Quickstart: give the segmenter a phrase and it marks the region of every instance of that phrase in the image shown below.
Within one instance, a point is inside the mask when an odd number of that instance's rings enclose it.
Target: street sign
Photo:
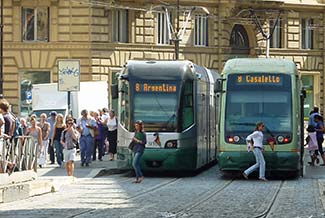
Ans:
[[[74,60],[68,59],[70,60],[59,60],[58,63],[58,91],[79,91],[80,89],[80,61],[78,60]]]

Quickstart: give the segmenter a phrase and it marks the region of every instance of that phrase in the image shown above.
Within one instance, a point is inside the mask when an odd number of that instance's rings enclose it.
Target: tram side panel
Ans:
[[[206,118],[207,120],[206,114],[204,109],[204,105],[205,97],[202,92],[202,82],[198,80],[197,84],[196,101],[196,116],[197,140],[196,149],[197,147],[196,156],[197,161],[196,165],[196,169],[202,166],[204,151],[205,139],[204,139],[206,131],[205,125],[204,125]]]
[[[197,85],[198,83],[197,92],[197,109],[198,107],[197,119],[198,127],[197,125],[198,136],[197,165],[197,169],[209,163],[210,161],[211,145],[210,147],[211,137],[210,121],[211,117],[210,118],[209,100],[210,96],[209,91],[209,84],[207,75],[205,70],[200,69],[202,77],[198,80]]]
[[[209,163],[216,160],[217,158],[217,143],[218,137],[217,128],[217,124],[219,120],[218,112],[219,110],[219,98],[217,98],[217,94],[216,94],[214,89],[215,87],[215,82],[220,76],[218,73],[212,70],[206,68],[209,81],[208,80],[209,96],[209,101],[207,106],[209,111],[209,117],[208,121],[209,123],[209,127],[210,135],[209,133],[210,138],[209,143],[209,159],[208,161]]]

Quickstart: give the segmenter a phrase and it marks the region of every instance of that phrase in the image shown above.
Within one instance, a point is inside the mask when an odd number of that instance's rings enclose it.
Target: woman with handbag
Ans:
[[[259,168],[259,180],[264,181],[268,181],[265,177],[265,162],[263,154],[264,149],[263,140],[263,135],[264,123],[262,122],[258,122],[255,129],[253,133],[248,136],[247,136],[246,140],[248,144],[248,147],[252,148],[257,163],[247,169],[243,172],[244,179],[248,179],[248,175],[254,171]],[[273,151],[274,147],[270,145]],[[253,140],[253,145],[252,143]]]
[[[132,139],[134,145],[132,150],[134,154],[133,158],[133,162],[132,164],[135,171],[136,176],[136,180],[133,181],[133,183],[141,183],[144,179],[144,177],[141,170],[140,164],[141,158],[144,152],[146,141],[147,143],[146,134],[143,129],[143,122],[140,120],[139,120],[135,122],[135,133],[133,138]]]

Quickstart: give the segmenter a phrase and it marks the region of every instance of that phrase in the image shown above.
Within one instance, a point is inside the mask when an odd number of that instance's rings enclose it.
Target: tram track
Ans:
[[[181,180],[183,178],[175,178],[168,180],[154,186],[152,186],[149,188],[143,189],[139,192],[126,198],[122,198],[123,202],[114,203],[107,203],[103,204],[106,205],[100,209],[102,209],[108,206],[115,205],[123,204],[128,201],[136,199],[142,197],[146,195],[149,195],[156,191],[157,191],[163,188],[176,182]],[[76,218],[80,216],[83,216],[89,213],[91,213],[97,210],[99,208],[92,208],[94,209],[90,209],[83,211],[77,213],[69,216],[66,218]],[[134,178],[129,178],[121,181],[126,182]],[[98,202],[101,203],[103,202]]]
[[[223,185],[219,186],[218,187],[217,189],[212,192],[210,190],[205,192],[204,195],[197,199],[197,200],[186,205],[181,209],[177,209],[176,211],[170,212],[169,212],[170,214],[169,215],[176,218],[185,215],[189,216],[188,215],[187,213],[194,208],[200,205],[204,202],[208,200],[217,195],[233,183],[234,180],[228,180],[230,181],[226,181]]]
[[[280,184],[278,186],[273,196],[272,197],[270,202],[267,208],[261,213],[255,216],[252,217],[254,218],[264,218],[268,217],[269,214],[275,202],[276,201],[282,187],[283,187],[284,181],[282,180]]]
[[[231,180],[229,181],[228,181],[220,187],[220,186],[215,190],[213,192],[209,191],[204,194],[204,195],[181,208],[182,209],[171,210],[167,212],[161,214],[161,218],[162,217],[166,218],[171,217],[175,218],[180,217],[195,217],[198,215],[190,212],[197,207],[200,207],[211,199],[218,196],[218,195],[225,194],[222,192],[227,191],[227,187],[231,189],[230,185],[231,186],[235,180]],[[274,204],[275,203],[281,189],[283,187],[284,181],[281,181],[277,186],[274,191],[271,199],[264,210],[260,213],[256,215],[252,215],[249,217],[256,218],[264,218],[268,217],[269,213],[271,210]]]

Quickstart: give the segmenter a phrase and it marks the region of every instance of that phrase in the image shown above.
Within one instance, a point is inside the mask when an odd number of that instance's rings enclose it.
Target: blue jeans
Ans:
[[[82,164],[86,163],[87,164],[91,162],[91,157],[93,150],[94,142],[94,138],[89,135],[87,136],[81,136],[80,139],[80,148],[81,162]]]
[[[136,176],[136,180],[137,179],[143,176],[142,171],[141,173],[140,162],[141,158],[143,154],[142,152],[136,152],[134,155],[133,159],[133,163],[132,164],[135,171]]]
[[[61,165],[63,160],[63,148],[62,144],[57,140],[54,140],[55,150],[57,161],[58,164]]]
[[[247,175],[248,175],[258,168],[259,168],[259,178],[265,178],[265,162],[263,154],[261,149],[257,148],[254,148],[253,151],[256,160],[256,164],[255,164],[243,172]]]

